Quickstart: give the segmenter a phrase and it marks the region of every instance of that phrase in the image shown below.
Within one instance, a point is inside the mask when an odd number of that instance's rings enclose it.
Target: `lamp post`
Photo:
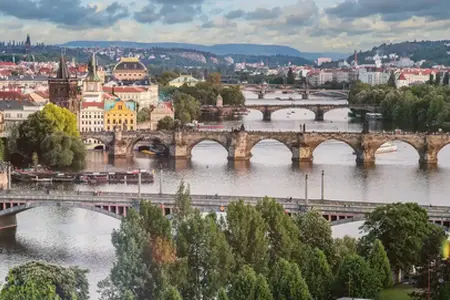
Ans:
[[[321,200],[324,200],[324,170],[322,170],[321,175]]]
[[[139,167],[138,174],[138,199],[141,200],[141,170]]]
[[[163,191],[162,187],[163,181],[162,179],[163,175],[163,171],[162,164],[160,164],[160,189],[159,194],[162,195],[162,191]]]
[[[305,204],[307,208],[308,206],[308,174],[306,174],[305,177]]]

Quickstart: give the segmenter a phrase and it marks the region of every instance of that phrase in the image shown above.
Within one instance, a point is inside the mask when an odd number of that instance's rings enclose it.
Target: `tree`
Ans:
[[[224,234],[212,217],[203,218],[197,210],[189,219],[185,220],[180,224],[176,239],[178,257],[187,260],[187,284],[180,289],[184,299],[212,299],[216,296],[219,289],[227,284],[231,276],[234,262],[231,249],[227,242]]]
[[[77,122],[76,115],[66,109],[51,103],[48,103],[40,113],[47,119],[51,122],[54,132],[65,132],[68,136],[79,137],[79,132],[77,128]]]
[[[292,68],[289,68],[287,75],[287,78],[286,83],[289,84],[294,84],[295,82],[295,74],[293,72]]]
[[[429,85],[433,85],[435,82],[434,78],[434,74],[430,74],[429,77],[428,85],[429,83]]]
[[[333,295],[337,297],[371,298],[375,297],[379,290],[380,284],[374,272],[363,258],[357,255],[350,255],[345,258],[340,267],[336,278]]]
[[[450,77],[449,72],[446,72],[444,75],[443,81],[443,85],[446,86],[448,86],[450,82]]]
[[[228,296],[227,295],[226,290],[224,288],[220,288],[218,292],[217,300],[229,300]]]
[[[439,72],[436,74],[435,85],[441,85],[441,74]]]
[[[86,275],[89,271],[75,267],[66,268],[56,265],[48,264],[41,262],[32,261],[11,269],[8,274],[8,282],[4,285],[0,295],[1,299],[40,299],[53,299],[84,300],[89,299],[89,284]],[[24,295],[24,298],[19,297],[20,294]]]
[[[227,87],[222,89],[220,93],[223,99],[223,104],[226,105],[238,106],[246,104],[245,103],[245,98],[239,86],[230,86],[232,87]]]
[[[145,107],[140,110],[139,111],[137,115],[137,122],[138,124],[143,123],[150,120],[150,112],[151,114],[150,108]]]
[[[379,207],[367,215],[366,221],[361,228],[366,233],[369,241],[374,242],[378,238],[383,244],[392,267],[398,275],[400,270],[408,270],[419,261],[423,240],[429,231],[427,211],[415,203],[395,203]]]
[[[36,171],[36,169],[39,163],[39,158],[36,152],[33,152],[32,157],[32,161],[33,167]]]
[[[226,234],[228,242],[232,249],[236,260],[236,266],[239,267],[244,265],[248,265],[258,273],[266,273],[268,264],[269,255],[269,241],[266,235],[267,225],[259,211],[254,207],[250,205],[245,205],[241,199],[240,201],[229,203],[226,216],[227,222]]]
[[[396,77],[394,71],[391,71],[391,73],[387,83],[388,85],[389,86],[395,89],[397,88],[396,81]]]
[[[169,116],[166,116],[164,117],[158,121],[157,126],[157,130],[173,130],[175,127],[175,123],[173,118]]]
[[[304,278],[308,287],[310,293],[313,299],[318,300],[325,300],[330,298],[331,294],[331,288],[333,280],[333,276],[325,254],[320,250],[316,248],[314,249],[309,248],[307,257],[301,267],[301,271]]]
[[[213,85],[217,85],[217,86],[221,84],[221,74],[217,72],[213,73],[208,74],[208,76],[206,80],[209,83]]]
[[[72,137],[62,132],[56,132],[46,137],[41,143],[40,148],[42,152],[41,163],[54,169],[61,170],[61,169],[70,168],[73,170],[80,170],[84,168],[86,152],[84,145],[79,138]]]
[[[175,118],[181,121],[182,124],[189,123],[199,118],[201,112],[200,109],[200,102],[191,96],[180,92],[176,92],[174,98]]]
[[[333,274],[337,273],[338,268],[346,256],[350,255],[354,255],[357,254],[357,241],[356,239],[346,235],[342,238],[338,238],[334,239],[333,244],[333,258],[330,265],[331,266],[333,270]]]
[[[238,273],[234,279],[229,291],[228,299],[239,300],[273,300],[273,296],[271,295],[269,287],[265,278],[261,275],[257,275],[255,271],[249,266],[245,265],[242,270]]]
[[[369,255],[368,260],[369,266],[375,271],[375,275],[378,276],[378,280],[380,283],[382,288],[387,288],[391,287],[393,283],[392,280],[392,272],[388,258],[385,250],[383,245],[380,240],[376,240],[373,245],[372,249]]]
[[[290,216],[286,214],[282,205],[272,198],[265,197],[264,199],[257,204],[256,209],[260,212],[268,227],[269,251],[270,257],[273,262],[279,257],[289,260],[293,252],[299,245],[299,237],[300,235],[299,230],[294,221]]]
[[[300,235],[300,240],[304,243],[308,245],[312,248],[317,248],[323,251],[330,263],[332,257],[333,249],[333,241],[331,227],[328,221],[316,210],[311,210],[304,214],[300,215],[297,219],[297,224],[299,229]]]
[[[180,76],[176,73],[171,71],[168,71],[164,72],[156,78],[159,85],[163,86],[167,86],[169,83],[171,81],[179,77]]]
[[[190,186],[185,187],[184,181],[181,181],[175,197],[175,206],[173,211],[175,226],[176,227],[183,222],[188,220],[194,212],[192,205],[192,199],[190,195]]]
[[[274,266],[271,272],[270,277],[271,288],[274,299],[289,299],[308,300],[312,299],[307,285],[296,263],[291,263],[283,259],[279,259]]]
[[[182,300],[182,298],[180,294],[177,289],[172,286],[170,286],[164,290],[161,300]]]

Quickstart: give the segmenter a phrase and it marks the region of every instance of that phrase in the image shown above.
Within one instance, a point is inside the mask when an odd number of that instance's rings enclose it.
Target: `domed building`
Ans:
[[[122,57],[118,64],[116,64],[112,72],[115,79],[122,81],[138,81],[143,80],[148,77],[148,71],[144,64],[140,62],[138,58],[134,57],[128,57],[126,58]]]

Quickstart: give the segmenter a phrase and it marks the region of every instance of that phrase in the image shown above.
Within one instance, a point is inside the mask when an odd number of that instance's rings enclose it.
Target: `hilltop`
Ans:
[[[341,59],[347,56],[346,54],[338,53],[318,53],[302,52],[289,46],[277,45],[249,44],[218,44],[209,46],[207,45],[184,43],[161,42],[159,43],[148,43],[121,41],[71,41],[60,46],[67,47],[78,47],[82,48],[87,47],[98,47],[105,48],[110,47],[133,48],[148,49],[155,48],[178,49],[186,49],[210,53],[217,55],[235,55],[268,56],[273,56],[277,55],[293,57],[301,57],[311,61],[323,56],[330,57],[334,59]]]
[[[370,63],[370,58],[378,54],[381,57],[395,54],[399,57],[407,57],[416,62],[424,61],[424,66],[441,65],[450,65],[450,40],[443,40],[439,41],[408,41],[391,44],[384,43],[365,52],[360,51],[358,54],[358,62],[361,64]],[[350,55],[347,60],[349,62],[353,61],[353,55]]]

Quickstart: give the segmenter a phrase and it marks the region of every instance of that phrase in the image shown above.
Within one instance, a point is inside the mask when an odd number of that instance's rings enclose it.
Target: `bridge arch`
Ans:
[[[291,144],[293,143],[284,139],[274,136],[275,137],[269,136],[265,137],[259,137],[255,139],[251,140],[247,146],[248,151],[247,156],[250,157],[252,156],[252,152],[255,146],[265,141],[275,141],[285,146],[290,152],[293,158],[295,155],[294,150],[295,152],[294,145]]]
[[[55,202],[49,201],[42,202],[37,202],[27,203],[11,207],[0,211],[0,217],[11,215],[15,215],[28,210],[39,207],[58,207],[75,208],[79,208],[92,211],[115,218],[120,220],[124,216],[125,216],[129,207],[127,206],[121,206],[123,209],[122,214],[116,210],[116,213],[104,208],[93,205],[88,204],[68,202],[62,201]],[[118,206],[115,206],[117,210]]]
[[[383,139],[382,140],[377,142],[373,147],[374,155],[379,150],[381,146],[385,145],[387,143],[396,142],[400,142],[403,144],[409,145],[410,147],[414,149],[420,159],[424,156],[425,152],[425,142],[423,141],[418,142],[412,138],[405,135],[393,135],[392,137]]]
[[[154,144],[163,145],[165,148],[167,153],[169,151],[168,147],[164,142],[163,138],[159,137],[161,136],[153,135],[140,135],[131,141],[127,146],[127,153],[129,154],[133,153],[133,150],[137,143],[145,141],[147,141],[152,144]]]
[[[199,144],[206,141],[214,142],[220,145],[226,150],[227,154],[228,157],[229,155],[229,146],[227,141],[224,141],[218,138],[206,136],[207,137],[202,137],[194,140],[190,143],[187,146],[187,151],[188,157],[192,157],[192,150]]]

